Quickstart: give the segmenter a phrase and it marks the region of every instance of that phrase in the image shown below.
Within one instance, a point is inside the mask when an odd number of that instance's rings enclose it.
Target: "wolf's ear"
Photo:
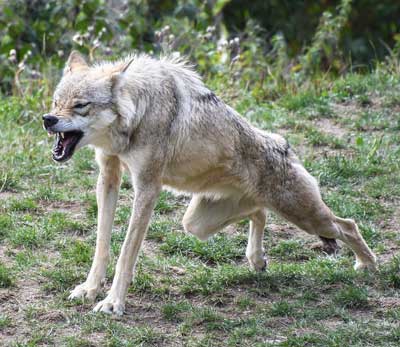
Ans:
[[[83,56],[77,51],[73,50],[70,54],[65,67],[64,70],[64,75],[68,73],[86,69],[90,67],[89,66]]]
[[[111,82],[113,87],[115,86],[119,79],[127,70],[131,64],[134,60],[134,58],[131,58],[123,63],[117,67],[115,71],[112,73],[111,78]]]

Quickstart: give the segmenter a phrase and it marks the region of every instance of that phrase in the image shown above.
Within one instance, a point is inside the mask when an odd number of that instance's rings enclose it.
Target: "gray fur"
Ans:
[[[262,244],[267,209],[273,210],[307,232],[321,236],[331,247],[337,238],[350,245],[356,255],[356,269],[375,267],[375,257],[366,244],[353,221],[334,216],[322,201],[316,181],[304,169],[286,140],[280,136],[257,129],[226,104],[204,85],[200,78],[185,62],[168,58],[155,59],[145,55],[131,56],[124,60],[104,63],[89,67],[80,55],[73,51],[66,67],[64,75],[55,92],[52,114],[70,122],[85,133],[77,148],[87,145],[94,146],[100,169],[97,191],[99,206],[99,220],[96,251],[92,267],[87,280],[72,291],[70,298],[85,297],[94,300],[101,287],[109,255],[110,235],[120,180],[122,165],[130,172],[135,192],[132,217],[117,266],[114,281],[108,296],[95,307],[95,311],[122,314],[127,290],[132,277],[137,256],[146,231],[154,204],[162,187],[192,194],[193,198],[183,220],[184,229],[204,240],[225,226],[247,217],[251,220],[249,239],[246,254],[252,267],[261,271],[266,265]],[[73,106],[76,100],[89,100],[91,104],[84,114],[77,113]]]

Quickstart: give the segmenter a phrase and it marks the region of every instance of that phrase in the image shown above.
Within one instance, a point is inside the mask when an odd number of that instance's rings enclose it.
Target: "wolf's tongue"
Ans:
[[[65,137],[62,141],[61,143],[64,148],[67,146],[68,146],[68,144],[72,142],[72,137]]]

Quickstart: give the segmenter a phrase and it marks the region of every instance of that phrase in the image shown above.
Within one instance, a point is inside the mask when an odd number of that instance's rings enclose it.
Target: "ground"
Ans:
[[[400,346],[400,229],[400,135],[400,80],[388,74],[373,73],[365,76],[353,75],[288,93],[273,101],[258,101],[248,92],[223,86],[216,87],[218,94],[258,127],[284,134],[306,166],[321,184],[324,199],[338,216],[355,218],[368,243],[378,256],[379,268],[377,272],[356,273],[352,268],[354,257],[344,245],[336,256],[329,256],[314,245],[318,240],[271,214],[267,223],[264,244],[270,262],[264,273],[251,272],[244,255],[247,239],[248,220],[229,227],[208,242],[202,242],[184,233],[180,222],[189,198],[163,193],[157,205],[127,300],[126,312],[121,318],[92,313],[93,303],[68,301],[68,292],[84,279],[90,266],[95,242],[96,218],[95,185],[97,170],[90,149],[80,150],[70,162],[60,165],[51,161],[51,141],[41,128],[41,114],[48,108],[49,98],[38,93],[24,98],[2,98],[0,105],[0,346],[322,346]],[[112,258],[104,290],[110,287],[116,259],[127,227],[133,191],[128,178],[124,177],[112,240]]]

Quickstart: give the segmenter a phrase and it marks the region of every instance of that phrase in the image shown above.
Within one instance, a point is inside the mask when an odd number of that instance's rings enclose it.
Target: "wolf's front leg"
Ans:
[[[133,272],[141,245],[146,233],[153,209],[160,191],[160,186],[151,184],[135,186],[135,197],[133,205],[133,212],[130,221],[126,237],[123,244],[116,268],[115,276],[110,290],[106,298],[95,306],[94,311],[97,312],[113,313],[119,315],[123,314],[125,306],[125,300],[128,289],[133,277]]]
[[[77,286],[71,293],[69,299],[82,298],[86,298],[93,302],[96,297],[106,274],[106,270],[110,255],[109,254],[111,234],[120,184],[121,178],[121,167],[119,159],[115,157],[106,156],[98,152],[96,158],[100,167],[100,172],[97,183],[97,192],[96,190],[98,209],[98,225],[96,247],[95,253],[91,269],[85,282]]]
[[[250,223],[248,243],[246,250],[246,257],[248,258],[251,268],[257,271],[261,271],[265,269],[267,265],[267,260],[265,256],[263,245],[262,246],[263,240],[264,231],[266,220],[266,210],[260,210],[250,216]]]

